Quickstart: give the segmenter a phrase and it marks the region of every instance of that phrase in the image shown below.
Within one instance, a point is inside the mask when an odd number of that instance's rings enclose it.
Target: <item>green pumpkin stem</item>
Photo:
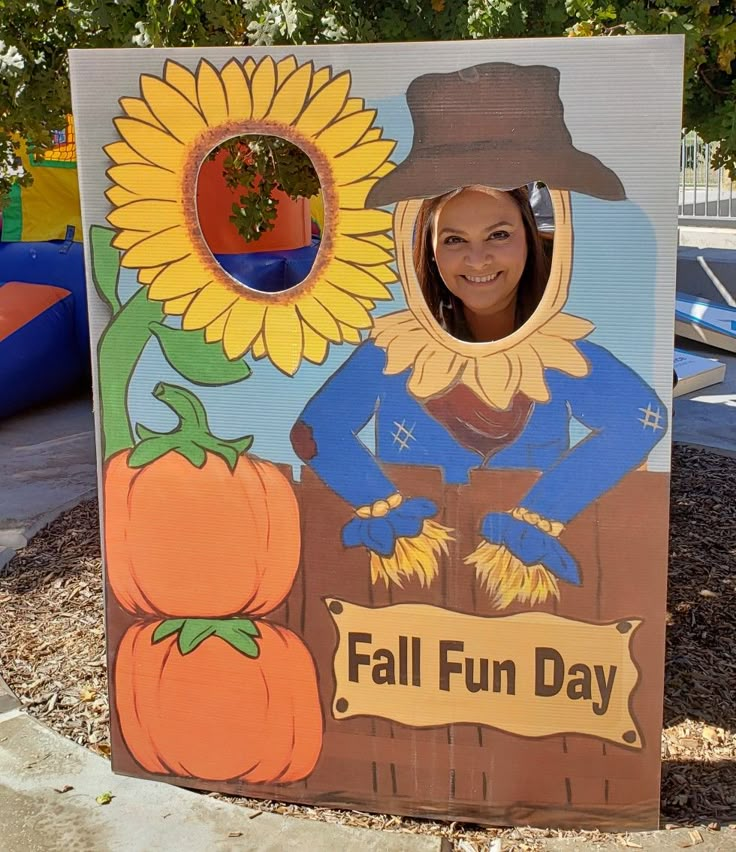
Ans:
[[[260,649],[256,641],[261,635],[257,626],[251,619],[237,617],[222,619],[190,618],[169,619],[160,623],[154,632],[152,640],[153,645],[172,635],[177,634],[177,645],[182,656],[191,653],[205,641],[211,637],[220,638],[240,653],[252,659],[258,658]]]
[[[167,383],[159,383],[152,394],[171,409],[179,418],[179,423],[175,429],[166,433],[157,433],[139,424],[136,429],[140,441],[131,453],[128,463],[131,468],[142,467],[172,451],[184,456],[194,467],[201,468],[205,463],[208,453],[215,454],[225,461],[232,472],[235,468],[239,457],[250,449],[253,441],[252,435],[230,440],[221,439],[211,434],[205,408],[197,397],[187,389]]]

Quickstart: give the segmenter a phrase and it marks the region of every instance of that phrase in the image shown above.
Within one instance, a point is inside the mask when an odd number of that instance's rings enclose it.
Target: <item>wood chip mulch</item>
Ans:
[[[736,459],[677,444],[673,453],[666,675],[663,737],[662,826],[733,830],[736,819]],[[27,711],[69,739],[109,757],[108,711],[103,621],[103,602],[97,502],[89,501],[69,511],[36,536],[0,574],[0,673]],[[566,832],[519,829],[497,830],[391,816],[222,797],[254,808],[356,826],[436,834],[450,839],[456,850],[488,849],[490,839],[502,838],[520,850],[543,849],[545,837],[574,836],[582,840],[604,839],[597,832]]]

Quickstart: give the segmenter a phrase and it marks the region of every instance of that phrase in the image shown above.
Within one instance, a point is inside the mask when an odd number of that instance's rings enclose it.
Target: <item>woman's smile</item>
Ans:
[[[465,275],[460,276],[467,281],[474,284],[481,284],[493,282],[502,274],[499,270],[498,272],[488,274],[483,276]]]

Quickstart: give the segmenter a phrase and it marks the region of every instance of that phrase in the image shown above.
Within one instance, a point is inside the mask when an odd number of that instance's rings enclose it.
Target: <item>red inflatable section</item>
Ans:
[[[248,242],[241,237],[229,219],[233,203],[238,203],[243,190],[230,190],[225,184],[222,174],[223,162],[227,152],[221,150],[214,159],[205,161],[200,168],[197,184],[197,209],[200,225],[204,238],[213,254],[235,254],[284,251],[307,247],[311,242],[311,220],[308,200],[303,198],[294,201],[282,192],[276,192],[272,195],[278,202],[278,214],[274,229],[264,233],[257,241]]]
[[[25,283],[17,282],[7,282],[0,289],[0,342],[39,316],[52,306],[70,295],[70,291],[63,288],[47,285],[36,284],[31,286]]]

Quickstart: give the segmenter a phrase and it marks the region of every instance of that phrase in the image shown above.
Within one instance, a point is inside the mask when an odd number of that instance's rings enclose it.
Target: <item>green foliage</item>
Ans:
[[[531,36],[613,36],[649,33],[683,33],[686,38],[684,110],[684,127],[697,131],[705,141],[719,142],[714,164],[736,167],[736,16],[732,0],[433,0],[270,0],[97,0],[0,0],[0,197],[22,176],[15,167],[11,136],[19,132],[40,148],[50,145],[50,131],[64,126],[64,116],[70,109],[66,51],[71,48],[153,46],[311,44],[342,42],[404,41]]]
[[[230,219],[242,237],[248,241],[255,241],[265,232],[273,229],[277,218],[278,201],[273,196],[274,191],[280,190],[293,199],[300,197],[310,198],[320,190],[319,180],[311,160],[300,148],[286,140],[275,136],[255,135],[245,135],[231,139],[214,149],[210,156],[215,157],[223,148],[226,152],[223,164],[223,174],[228,188],[245,190],[237,203],[233,203]]]

